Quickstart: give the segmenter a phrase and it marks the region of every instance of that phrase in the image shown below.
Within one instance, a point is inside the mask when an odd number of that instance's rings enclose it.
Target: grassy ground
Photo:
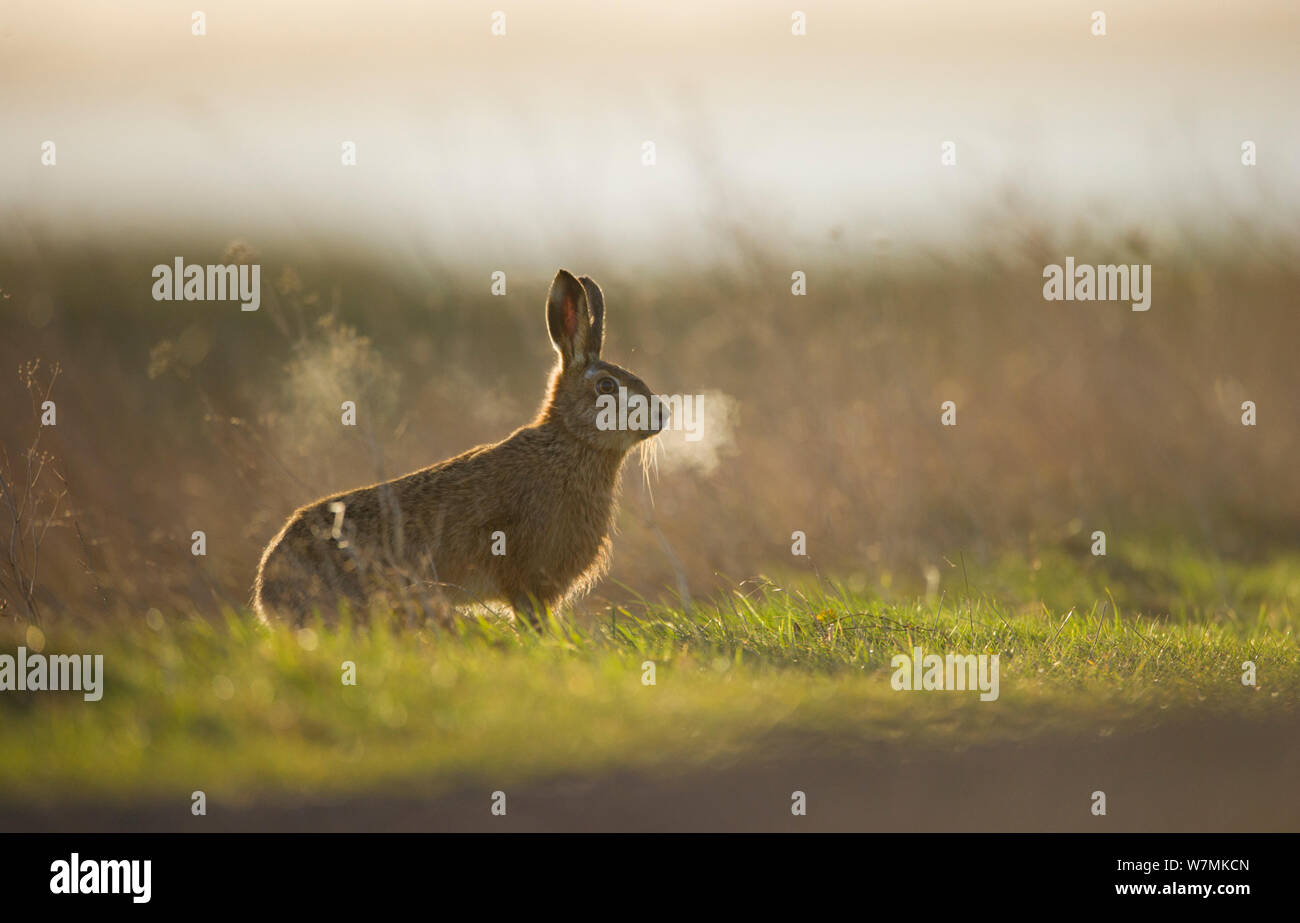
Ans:
[[[806,735],[846,742],[892,741],[947,749],[1034,739],[1063,729],[1092,735],[1146,729],[1188,718],[1240,722],[1293,719],[1300,708],[1300,665],[1295,636],[1300,560],[1282,557],[1251,565],[1216,565],[1188,554],[1148,551],[1113,568],[1121,577],[1108,588],[1095,562],[1061,554],[1026,560],[1009,557],[977,580],[997,593],[964,592],[971,575],[951,570],[928,600],[853,593],[830,581],[752,582],[689,612],[663,605],[631,606],[552,626],[541,637],[484,615],[449,629],[294,629],[261,627],[247,612],[230,610],[222,624],[152,612],[131,624],[7,632],[0,647],[103,653],[106,675],[103,701],[87,704],[75,693],[0,694],[0,788],[6,802],[39,804],[101,795],[186,799],[193,789],[234,801],[284,793],[315,796],[419,785],[423,791],[447,789],[475,779],[498,787],[565,774],[706,767],[745,758],[781,736]],[[932,652],[1000,654],[1000,697],[983,703],[975,692],[894,692],[889,658],[916,647]],[[1176,609],[1133,612],[1113,603],[1154,587],[1180,600]],[[1258,687],[1241,684],[1242,663],[1257,664]],[[343,662],[356,664],[356,686],[341,683]],[[642,683],[647,660],[656,664],[655,685]]]

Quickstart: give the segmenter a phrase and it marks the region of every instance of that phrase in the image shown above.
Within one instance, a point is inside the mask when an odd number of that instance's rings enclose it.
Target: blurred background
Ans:
[[[56,363],[57,426],[43,428],[25,523],[44,537],[35,596],[44,611],[79,617],[154,609],[209,612],[246,603],[260,551],[294,507],[326,493],[400,474],[506,435],[536,411],[552,355],[542,318],[546,288],[558,265],[596,277],[608,297],[606,353],[662,392],[705,395],[701,442],[666,433],[649,484],[629,466],[612,574],[586,603],[705,594],[756,574],[820,571],[862,586],[925,585],[927,573],[960,560],[977,586],[981,562],[1053,548],[1087,559],[1090,537],[1186,545],[1228,560],[1295,548],[1300,519],[1297,450],[1300,121],[1296,117],[1300,9],[1288,2],[1105,3],[1106,36],[1091,35],[1093,3],[801,3],[808,35],[791,36],[791,3],[579,3],[204,3],[206,35],[193,36],[191,10],[160,2],[109,4],[8,0],[0,23],[0,444],[22,479],[36,430],[27,383],[43,392]],[[179,258],[202,264],[246,260],[262,264],[262,309],[244,314],[234,302],[154,302],[152,267]],[[1153,304],[1044,302],[1041,270],[1070,256],[1080,263],[1151,263]],[[340,401],[357,401],[359,427],[340,426]],[[792,531],[807,533],[809,559],[791,557]],[[940,427],[940,403],[956,402],[958,426]],[[1241,426],[1243,400],[1256,402],[1259,425]],[[207,533],[207,556],[190,555],[192,531]],[[807,273],[807,295],[791,295],[792,272]],[[1242,166],[1245,140],[1256,143],[1258,166]],[[507,294],[490,294],[494,271],[506,272]],[[341,165],[342,143],[356,143],[356,166]],[[43,142],[56,143],[56,165],[42,165]],[[505,12],[505,36],[490,33],[495,10]],[[939,161],[945,141],[955,143],[956,165]]]

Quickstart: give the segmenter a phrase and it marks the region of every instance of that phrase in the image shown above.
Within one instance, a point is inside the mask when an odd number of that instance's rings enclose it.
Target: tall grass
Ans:
[[[706,393],[702,443],[665,433],[651,494],[636,474],[627,478],[612,575],[587,603],[595,611],[631,595],[689,600],[756,574],[830,573],[852,586],[924,586],[926,575],[962,559],[973,583],[1004,553],[1030,562],[1061,554],[1086,560],[1093,531],[1106,531],[1111,556],[1092,562],[1103,572],[1142,548],[1175,541],[1226,574],[1233,565],[1294,548],[1300,519],[1300,480],[1296,476],[1299,317],[1293,307],[1300,242],[1293,239],[1100,239],[1003,215],[984,249],[961,253],[848,251],[829,243],[798,266],[749,237],[735,260],[706,271],[641,273],[628,266],[579,266],[603,283],[609,303],[607,354],[665,393]],[[511,272],[507,297],[491,297],[488,279],[429,269],[404,273],[368,256],[265,247],[263,309],[249,315],[228,304],[156,303],[149,296],[149,267],[161,257],[150,242],[85,252],[48,243],[0,256],[10,335],[0,339],[0,369],[34,357],[63,364],[59,425],[44,436],[65,467],[103,593],[95,588],[70,528],[54,536],[36,601],[71,618],[93,618],[107,607],[140,613],[152,607],[208,613],[247,600],[258,553],[291,509],[322,494],[405,472],[507,434],[535,411],[552,356],[541,314],[552,265]],[[1121,304],[1043,302],[1040,269],[1068,253],[1083,261],[1146,260],[1154,265],[1154,306],[1142,315]],[[226,243],[195,241],[180,250],[192,260],[221,261]],[[22,446],[21,415],[0,416],[0,443]],[[1122,602],[1170,608],[1178,601],[1152,589]],[[340,425],[342,399],[357,401],[360,426]],[[790,295],[790,272],[808,272],[808,295]],[[1241,401],[1257,403],[1259,426],[1240,425]],[[956,402],[958,426],[940,426],[940,403]],[[808,558],[790,554],[795,530],[808,535]],[[0,399],[14,407],[17,382],[0,377]],[[207,533],[207,557],[190,554],[195,529]]]

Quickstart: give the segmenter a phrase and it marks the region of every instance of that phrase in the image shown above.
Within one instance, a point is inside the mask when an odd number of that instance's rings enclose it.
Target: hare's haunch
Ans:
[[[278,616],[301,622],[315,611],[331,619],[342,601],[361,613],[378,598],[383,604],[425,607],[431,602],[503,601],[532,621],[539,606],[551,607],[594,584],[607,569],[621,464],[631,448],[664,428],[663,407],[638,376],[601,360],[605,299],[595,281],[560,270],[551,285],[545,312],[551,341],[559,356],[538,418],[496,444],[486,445],[396,479],[326,497],[297,510],[264,550],[254,586],[254,605],[263,618]],[[611,428],[599,407],[638,397],[655,410],[646,429]]]

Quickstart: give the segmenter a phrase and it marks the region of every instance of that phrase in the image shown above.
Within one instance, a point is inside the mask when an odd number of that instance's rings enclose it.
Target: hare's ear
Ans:
[[[590,320],[586,289],[568,270],[560,269],[554,279],[548,296],[547,313],[548,328],[552,342],[560,356],[563,367],[568,367],[576,361],[586,360],[588,354],[587,345],[592,325]]]
[[[591,318],[591,324],[586,343],[586,351],[590,361],[596,361],[600,357],[603,341],[603,324],[605,308],[603,294],[594,280],[584,275],[578,279],[585,290]]]

